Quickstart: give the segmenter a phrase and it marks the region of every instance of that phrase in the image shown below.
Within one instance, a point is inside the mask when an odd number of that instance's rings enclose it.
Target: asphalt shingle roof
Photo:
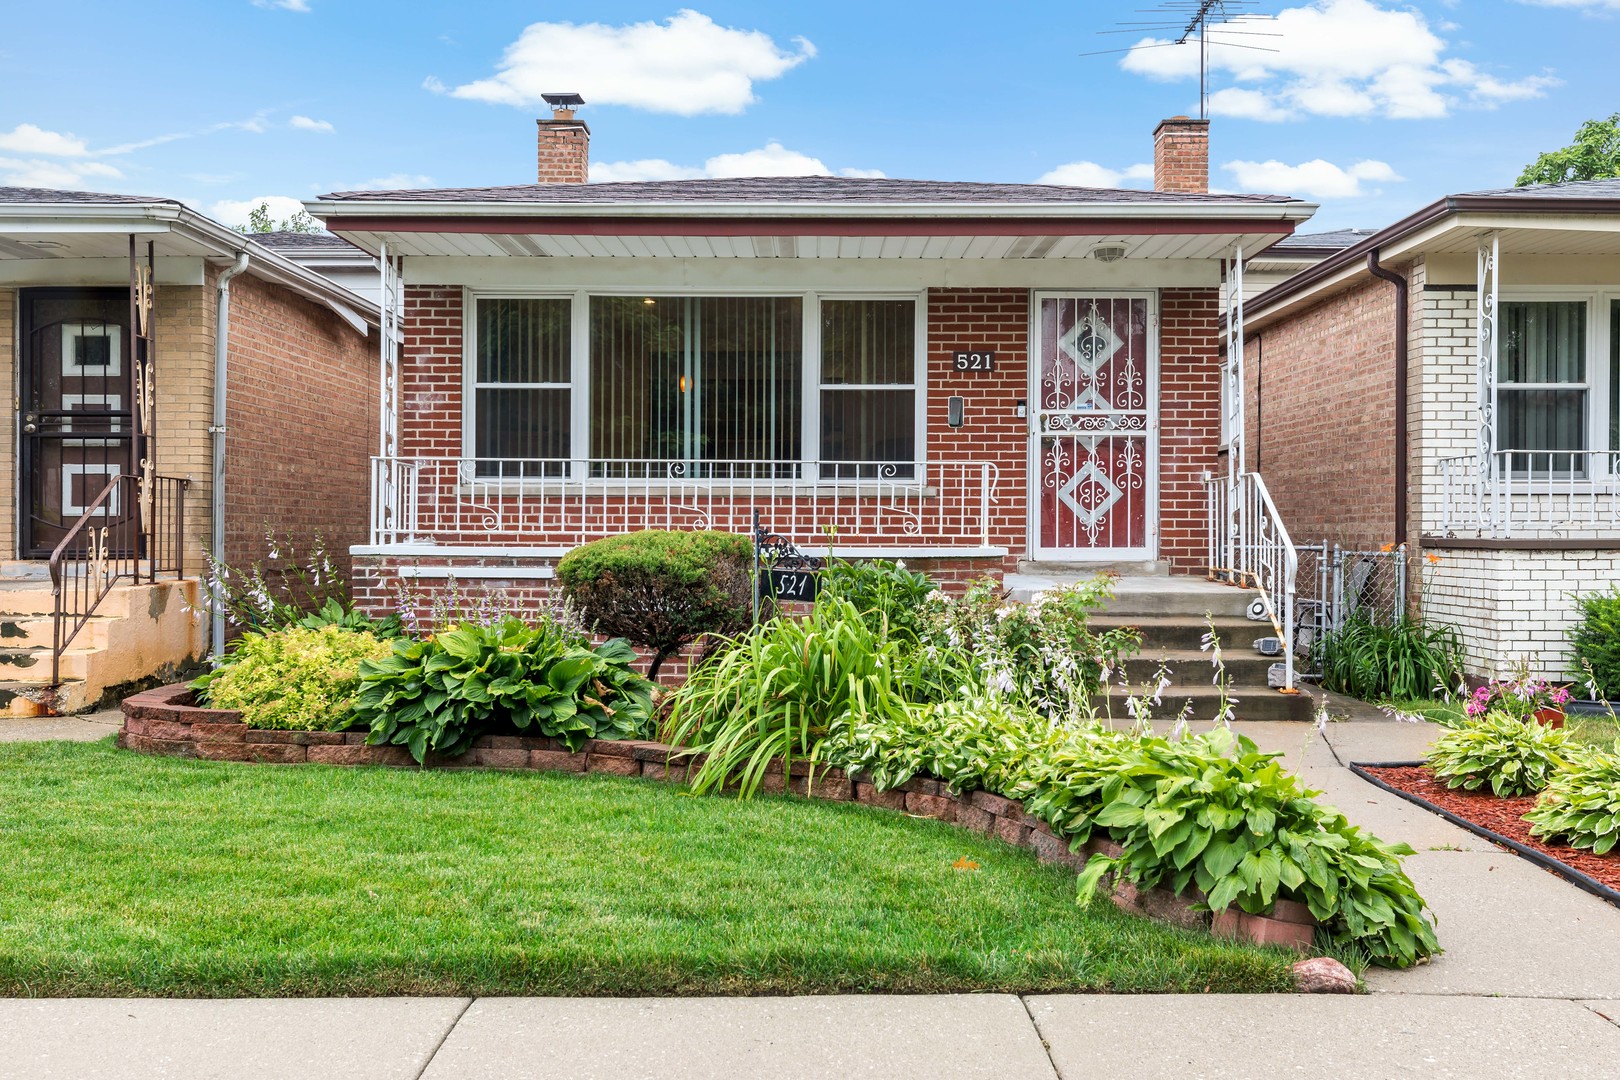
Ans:
[[[831,201],[861,203],[994,203],[1017,204],[1158,203],[1174,204],[1229,203],[1234,200],[1272,203],[1300,201],[1287,196],[1181,194],[1138,189],[1102,189],[1043,184],[1019,184],[814,176],[619,182],[584,184],[533,184],[495,187],[334,192],[322,199],[353,202],[384,201],[603,204],[662,202],[675,203],[823,203]]]
[[[61,203],[91,205],[117,204],[124,205],[145,205],[160,203],[180,204],[176,199],[90,192],[22,187],[0,187],[0,204],[50,204]]]
[[[300,251],[319,250],[339,254],[347,252],[362,253],[363,249],[340,237],[327,233],[309,233],[277,230],[269,232],[248,234],[256,242],[278,251]]]
[[[1483,190],[1460,193],[1466,196],[1528,198],[1533,199],[1604,199],[1609,198],[1620,199],[1620,179],[1602,179]]]
[[[1298,249],[1323,250],[1340,250],[1350,247],[1376,232],[1374,229],[1358,229],[1336,230],[1318,233],[1294,234],[1279,241],[1271,246],[1270,251],[1288,251]]]

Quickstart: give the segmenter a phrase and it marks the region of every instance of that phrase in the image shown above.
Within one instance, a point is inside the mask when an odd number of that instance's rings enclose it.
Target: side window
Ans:
[[[476,303],[476,334],[472,394],[472,449],[481,476],[566,476],[570,447],[571,386],[570,381],[571,303],[565,298],[478,298]]]

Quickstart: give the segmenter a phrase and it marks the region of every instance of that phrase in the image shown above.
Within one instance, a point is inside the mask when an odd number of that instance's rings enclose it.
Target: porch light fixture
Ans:
[[[1124,245],[1114,244],[1105,244],[1093,248],[1090,252],[1090,257],[1104,263],[1111,263],[1123,259],[1127,253],[1127,249]]]
[[[30,240],[19,242],[26,246],[41,249],[56,249],[65,247],[65,243],[46,240]]]
[[[688,377],[683,373],[679,378],[679,389],[680,393],[685,394],[688,389]]]
[[[656,300],[651,297],[645,297],[642,302],[646,306],[653,306],[656,304]]]

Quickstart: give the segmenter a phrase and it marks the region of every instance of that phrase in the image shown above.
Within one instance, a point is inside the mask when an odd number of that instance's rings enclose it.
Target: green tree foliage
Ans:
[[[262,202],[249,211],[249,220],[246,225],[236,226],[236,231],[249,235],[276,232],[289,232],[311,234],[322,232],[321,226],[305,211],[301,210],[295,214],[278,222],[271,216],[267,202]]]
[[[1543,153],[1521,173],[1515,183],[1517,187],[1540,184],[1615,178],[1620,178],[1620,113],[1615,113],[1604,119],[1594,119],[1584,122],[1577,131],[1573,143],[1561,149]]]

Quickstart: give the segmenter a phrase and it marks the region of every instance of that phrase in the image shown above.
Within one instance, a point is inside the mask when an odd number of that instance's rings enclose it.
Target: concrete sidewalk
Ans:
[[[1413,1075],[1430,1080],[1620,1078],[1620,1028],[1600,1014],[1608,1003],[1515,998],[1429,997],[1148,996],[963,996],[704,999],[381,999],[242,1001],[77,1000],[0,1002],[0,1077],[4,1080],[747,1080],[841,1080],[923,1078],[930,1080],[1240,1080],[1294,1077],[1358,1080]]]
[[[902,1077],[1067,1080],[1086,1078],[1345,1078],[1620,1078],[1620,994],[1620,910],[1354,776],[1347,762],[1415,759],[1436,733],[1432,727],[1396,723],[1360,703],[1332,698],[1325,736],[1297,722],[1235,725],[1264,749],[1282,753],[1308,786],[1382,838],[1416,848],[1406,865],[1436,916],[1443,955],[1411,972],[1369,971],[1363,997],[998,995],[707,999],[375,999],[226,1001],[95,1000],[0,1001],[0,1080],[242,1080],[314,1077],[364,1080],[798,1078]],[[62,737],[100,737],[87,720],[68,720]]]

